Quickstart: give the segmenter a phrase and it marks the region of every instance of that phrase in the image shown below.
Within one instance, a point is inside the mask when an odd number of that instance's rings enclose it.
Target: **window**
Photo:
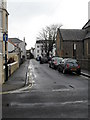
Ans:
[[[41,45],[41,48],[43,48],[43,45]]]
[[[39,48],[39,46],[36,47]]]
[[[88,54],[88,41],[87,43],[87,56]]]
[[[2,11],[0,11],[0,28],[2,28]]]
[[[39,50],[37,50],[37,53],[39,53]]]
[[[76,50],[76,43],[74,43],[74,50]]]

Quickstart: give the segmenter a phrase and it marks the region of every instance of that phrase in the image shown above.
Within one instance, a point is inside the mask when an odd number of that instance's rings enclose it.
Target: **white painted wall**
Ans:
[[[21,59],[24,54],[26,60],[26,48],[25,41],[21,41],[23,42],[19,43],[19,48],[20,48],[22,52],[21,53]]]
[[[35,58],[38,58],[36,57],[41,56],[41,49],[42,43],[36,43],[35,46]]]
[[[9,42],[8,43],[8,52],[15,50],[15,46]]]
[[[53,44],[52,56],[55,56],[56,54],[56,46],[57,45]]]
[[[42,53],[42,45],[44,44],[40,43],[36,43],[35,46],[35,58],[38,58],[36,57],[41,56],[42,58],[42,54],[45,55],[46,54],[44,48]],[[39,52],[38,53],[38,51],[39,51]]]

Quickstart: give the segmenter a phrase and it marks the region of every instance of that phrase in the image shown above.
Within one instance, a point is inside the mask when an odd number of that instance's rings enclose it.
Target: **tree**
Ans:
[[[49,56],[49,52],[52,52],[53,46],[54,42],[55,44],[56,39],[57,29],[61,27],[63,25],[56,25],[58,24],[54,25],[47,26],[43,29],[41,30],[43,31],[39,32],[39,34],[37,38],[35,39],[37,40],[41,40],[45,42],[42,42],[44,47],[44,49],[46,53],[47,56]]]

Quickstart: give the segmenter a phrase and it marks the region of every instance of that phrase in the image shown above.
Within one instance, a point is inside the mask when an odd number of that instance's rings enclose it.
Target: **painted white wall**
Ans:
[[[46,54],[44,48],[42,53],[42,48],[43,44],[41,43],[36,43],[35,46],[35,58],[38,58],[36,57],[41,56],[42,58],[42,54],[45,55]],[[39,52],[38,53],[38,51],[39,51]]]
[[[9,42],[8,43],[8,52],[13,51],[15,48],[15,46]]]
[[[41,56],[41,49],[42,43],[36,43],[35,46],[35,58],[38,58],[36,57]]]
[[[53,46],[52,56],[55,56],[56,54],[56,45],[54,43]]]
[[[34,56],[34,51],[31,47],[31,52]]]
[[[26,60],[26,48],[25,41],[21,41],[23,42],[19,43],[19,47],[21,50],[21,59],[24,54]]]

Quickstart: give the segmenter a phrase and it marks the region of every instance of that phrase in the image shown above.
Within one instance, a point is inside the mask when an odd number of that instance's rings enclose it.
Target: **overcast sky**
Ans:
[[[88,20],[88,4],[89,0],[7,0],[8,4],[7,8],[9,13],[9,30],[8,28],[9,34],[9,38],[14,37],[18,38],[22,40],[24,36],[26,38],[27,48],[28,49],[32,48],[30,47],[35,47],[36,38],[39,33],[41,30],[43,28],[52,24],[60,24],[64,25],[61,27],[64,29],[81,29],[85,24]]]

